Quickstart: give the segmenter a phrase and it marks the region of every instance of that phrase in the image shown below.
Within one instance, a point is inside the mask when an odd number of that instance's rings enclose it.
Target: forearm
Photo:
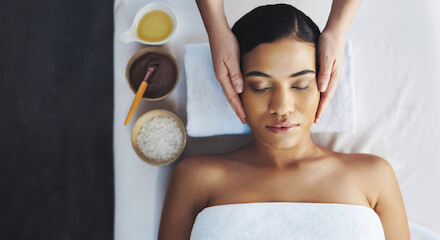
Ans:
[[[349,29],[353,20],[355,14],[360,4],[361,0],[333,0],[331,10],[328,21],[324,30],[334,32],[340,35],[345,36]]]
[[[197,5],[201,14],[208,36],[212,36],[212,33],[224,29],[229,29],[229,26],[227,22],[224,10],[223,0],[196,0]]]

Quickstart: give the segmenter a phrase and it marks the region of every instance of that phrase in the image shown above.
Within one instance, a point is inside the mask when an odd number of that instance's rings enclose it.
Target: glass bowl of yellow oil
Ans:
[[[155,2],[146,5],[139,9],[130,28],[119,36],[119,40],[124,43],[135,42],[151,45],[160,45],[166,43],[175,34],[177,27],[177,17],[173,10],[168,5],[163,3]]]

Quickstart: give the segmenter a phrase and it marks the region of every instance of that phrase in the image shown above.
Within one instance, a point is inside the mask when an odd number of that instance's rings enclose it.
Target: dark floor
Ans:
[[[0,239],[113,239],[114,200],[112,135],[113,113],[113,1],[103,0],[73,0],[21,1],[5,0],[0,5],[0,110]]]

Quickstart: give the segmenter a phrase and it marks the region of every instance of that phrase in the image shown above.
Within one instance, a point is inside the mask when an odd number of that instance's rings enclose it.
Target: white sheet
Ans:
[[[388,1],[373,0],[362,2],[347,37],[353,41],[353,53],[356,57],[353,65],[356,97],[357,134],[330,133],[312,134],[316,143],[341,152],[360,152],[380,155],[389,161],[394,168],[400,185],[410,223],[411,240],[434,239],[427,229],[440,233],[440,130],[439,124],[440,94],[440,16],[437,12],[440,8],[439,0],[415,1]],[[152,1],[142,0],[115,0],[114,80],[114,156],[115,178],[115,239],[157,239],[161,211],[170,173],[175,164],[163,167],[150,166],[139,159],[131,147],[130,136],[133,121],[126,127],[123,123],[134,96],[125,79],[125,66],[132,54],[145,46],[137,43],[123,44],[117,41],[117,36],[129,27],[138,8]],[[186,125],[186,104],[185,78],[183,63],[184,45],[190,43],[205,43],[208,39],[195,1],[170,0],[162,2],[168,3],[177,13],[180,27],[171,41],[163,46],[177,59],[180,70],[179,83],[172,94],[159,102],[141,102],[133,117],[134,121],[145,111],[161,108],[175,112]],[[237,148],[251,139],[249,135],[226,135],[206,138],[188,138],[187,147],[181,158],[200,153],[212,153],[228,151]],[[298,0],[294,1],[279,1],[293,4],[307,14],[323,29],[330,11],[331,0]],[[225,9],[230,26],[241,16],[255,7],[272,1],[225,0]]]

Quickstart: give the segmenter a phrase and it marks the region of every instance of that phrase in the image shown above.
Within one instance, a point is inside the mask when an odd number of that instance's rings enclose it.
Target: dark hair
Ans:
[[[232,31],[237,38],[240,51],[240,59],[245,54],[249,52],[261,43],[270,43],[287,37],[291,37],[298,41],[310,43],[314,43],[317,51],[318,43],[318,38],[321,33],[317,25],[306,15],[303,12],[292,6],[287,4],[275,4],[271,5],[266,5],[257,7],[243,16],[236,22],[232,28]],[[318,61],[316,65],[318,69]]]

